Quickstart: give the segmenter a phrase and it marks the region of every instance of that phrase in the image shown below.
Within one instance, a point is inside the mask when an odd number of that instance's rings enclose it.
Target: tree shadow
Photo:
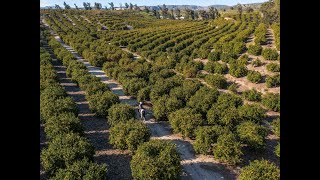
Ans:
[[[206,162],[195,162],[197,163],[187,164],[183,165],[182,170],[182,172],[180,176],[181,180],[191,180],[196,179],[193,174],[187,172],[186,169],[194,168],[194,166],[197,166],[207,172],[208,175],[209,173],[210,179],[219,180],[217,179],[230,180],[236,180],[237,178],[237,174],[225,165],[220,163]]]
[[[117,180],[121,179],[126,180],[131,180],[133,179],[130,166],[130,162],[132,158],[130,155],[126,154],[113,154],[109,155],[102,155],[96,156],[94,157],[97,163],[98,162],[109,162],[107,165],[107,176],[109,180]]]
[[[119,96],[126,96],[126,95],[122,89],[117,89],[115,90],[111,90],[113,93]],[[109,87],[109,84],[108,85]]]
[[[249,165],[250,161],[258,160],[262,160],[263,159],[268,160],[274,163],[279,167],[280,167],[280,158],[276,156],[275,152],[275,146],[278,144],[279,140],[275,139],[266,139],[266,145],[264,149],[259,151],[251,149],[247,146],[243,147],[242,150],[243,154],[244,154],[242,158],[243,158],[243,160],[240,165],[240,167],[243,167]]]

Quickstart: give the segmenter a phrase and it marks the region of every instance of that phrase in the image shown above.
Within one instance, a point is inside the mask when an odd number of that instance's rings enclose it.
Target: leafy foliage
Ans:
[[[269,71],[274,72],[280,72],[280,64],[274,63],[268,63],[270,64],[266,65],[266,69]]]
[[[108,122],[109,125],[113,126],[121,122],[125,122],[131,119],[134,119],[136,113],[133,107],[127,104],[113,104],[108,110],[108,114],[107,118]]]
[[[99,116],[105,116],[108,114],[108,110],[111,106],[115,104],[120,103],[119,98],[118,96],[114,94],[110,91],[109,91],[102,92],[98,92],[88,97],[89,103],[89,108]]]
[[[273,76],[268,76],[266,79],[266,86],[269,88],[276,87],[280,86],[280,74],[277,74]]]
[[[227,85],[227,80],[224,76],[216,74],[209,74],[211,75],[207,75],[205,78],[205,81],[210,85],[216,88],[223,89],[225,89]]]
[[[184,109],[180,109],[169,114],[169,120],[170,124],[173,129],[175,133],[181,133],[183,137],[194,137],[194,132],[197,127],[203,124],[202,115],[198,113],[197,114],[195,110],[188,108],[182,108]]]
[[[262,93],[258,91],[254,88],[251,88],[253,89],[243,91],[242,94],[242,95],[246,100],[253,101],[257,101],[257,102],[261,101]]]
[[[240,171],[239,179],[242,180],[268,180],[273,179],[275,180],[280,178],[280,170],[272,163],[267,160],[254,160],[253,162],[249,162],[251,163],[247,166],[242,168]]]
[[[279,56],[278,52],[274,49],[270,48],[265,48],[264,50],[263,48],[262,55],[266,60],[277,60],[278,56]]]
[[[272,124],[272,131],[273,131],[275,135],[280,137],[280,118],[277,118],[273,120],[271,126]]]
[[[107,180],[107,168],[105,164],[99,165],[95,163],[94,163],[87,158],[84,158],[84,159],[76,161],[73,164],[69,165],[64,169],[59,169],[53,178],[49,178],[53,180],[70,179],[80,179],[93,180],[97,179],[102,180]]]
[[[258,125],[251,121],[245,121],[243,122],[237,126],[237,130],[236,131],[241,141],[249,145],[252,149],[259,150],[265,147],[265,139],[268,134],[267,132],[267,128],[261,125]]]
[[[218,137],[217,142],[214,147],[213,149],[214,153],[214,157],[224,162],[226,162],[234,165],[235,164],[239,163],[242,161],[241,157],[242,155],[241,146],[240,142],[237,141],[235,135],[231,133],[227,133],[229,134],[223,134]]]
[[[128,149],[132,152],[134,152],[140,144],[146,142],[150,139],[150,135],[151,135],[150,131],[146,125],[140,121],[134,120],[130,119],[132,120],[124,121],[120,122],[111,127],[110,131],[109,142],[116,148],[124,150],[124,149]]]
[[[179,179],[181,170],[180,163],[180,158],[179,154],[176,149],[176,146],[172,143],[168,141],[158,140],[151,140],[151,141],[144,143],[138,147],[135,155],[133,156],[130,164],[133,178],[138,179]]]
[[[239,64],[235,63],[231,63],[233,64],[230,64],[229,72],[231,76],[233,76],[237,78],[246,76],[248,72],[248,70],[246,66],[244,65]]]
[[[50,176],[54,175],[57,171],[57,170],[61,168],[65,168],[69,165],[73,164],[73,163],[86,157],[91,161],[95,152],[93,146],[83,137],[81,137],[77,134],[70,133],[66,134],[61,134],[56,136],[51,142],[48,146],[48,148],[41,150],[41,162],[44,169],[48,174]]]
[[[253,55],[257,56],[261,55],[262,50],[262,46],[258,44],[254,44],[256,45],[249,45],[248,50],[249,53]]]
[[[261,123],[261,122],[265,117],[266,119],[266,110],[265,110],[257,104],[246,104],[238,108],[240,117],[245,120],[252,121],[256,123]]]
[[[216,88],[201,87],[189,100],[187,103],[188,106],[197,111],[195,112],[199,112],[204,115],[205,115],[207,111],[211,108],[212,104],[215,103],[218,97],[219,93]]]
[[[209,154],[213,154],[213,149],[212,151],[213,144],[217,142],[218,137],[222,134],[227,132],[228,131],[221,126],[199,126],[195,131],[195,142],[193,145],[196,153],[205,154],[205,155]]]
[[[263,96],[262,100],[262,104],[271,110],[278,112],[280,112],[280,94],[276,93],[267,93]]]

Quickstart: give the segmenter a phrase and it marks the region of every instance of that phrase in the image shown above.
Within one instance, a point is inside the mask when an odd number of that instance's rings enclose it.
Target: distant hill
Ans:
[[[232,6],[224,5],[214,5],[206,6],[188,5],[167,5],[165,6],[169,9],[176,8],[182,9],[181,10],[185,9],[200,10],[208,10],[210,6],[211,7],[214,7],[218,9],[230,9],[232,7],[236,8],[236,5]],[[252,3],[250,4],[242,4],[245,8],[248,7],[252,7],[254,9],[259,9],[262,3]],[[157,6],[146,6],[150,9],[155,10],[159,10],[159,7]],[[47,6],[39,8],[44,9],[54,8],[54,6]],[[139,5],[140,9],[144,9],[145,6],[140,6]],[[158,5],[161,7],[162,7],[162,5]]]
[[[178,8],[180,9],[184,9],[201,10],[206,10],[210,8],[208,7],[214,7],[218,9],[230,8],[230,6],[224,5],[217,5],[205,6],[189,5],[167,5],[165,6],[169,9],[175,8],[174,9]],[[146,6],[149,7],[151,9],[155,10],[159,10],[159,7],[157,6]],[[142,8],[145,6],[140,6],[140,8]],[[162,7],[162,5],[158,5],[161,7]]]
[[[248,7],[252,7],[254,9],[259,9],[260,7],[263,3],[264,2],[260,3],[255,3],[247,4],[243,4],[241,5],[245,8]],[[231,7],[237,8],[236,7],[237,5],[235,5]]]

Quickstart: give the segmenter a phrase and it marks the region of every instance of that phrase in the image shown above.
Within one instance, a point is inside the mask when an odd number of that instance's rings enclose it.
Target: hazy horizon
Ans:
[[[87,2],[91,3],[91,6],[94,6],[94,2],[101,3],[103,7],[108,6],[106,7],[110,7],[109,2],[113,2],[115,7],[119,7],[121,5],[119,5],[121,2],[123,7],[126,3],[138,4],[136,5],[140,6],[155,6],[164,4],[169,5],[195,5],[199,6],[220,5],[226,5],[230,6],[238,4],[238,3],[243,4],[259,3],[269,1],[267,0],[210,0],[212,1],[204,0],[164,0],[160,1],[156,0],[107,0],[109,1],[103,0],[40,0],[40,7],[51,6],[55,6],[53,5],[57,4],[61,7],[65,7],[63,5],[64,1],[73,8],[75,7],[74,3],[79,7],[83,7],[83,2]]]

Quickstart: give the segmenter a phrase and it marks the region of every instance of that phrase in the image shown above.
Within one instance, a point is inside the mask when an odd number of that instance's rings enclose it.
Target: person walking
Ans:
[[[140,111],[140,115],[142,120],[145,121],[146,120],[145,115],[145,109],[142,108]]]
[[[139,107],[138,105],[139,110],[139,114],[142,108],[143,109],[142,105],[144,104],[141,102],[139,102]]]

